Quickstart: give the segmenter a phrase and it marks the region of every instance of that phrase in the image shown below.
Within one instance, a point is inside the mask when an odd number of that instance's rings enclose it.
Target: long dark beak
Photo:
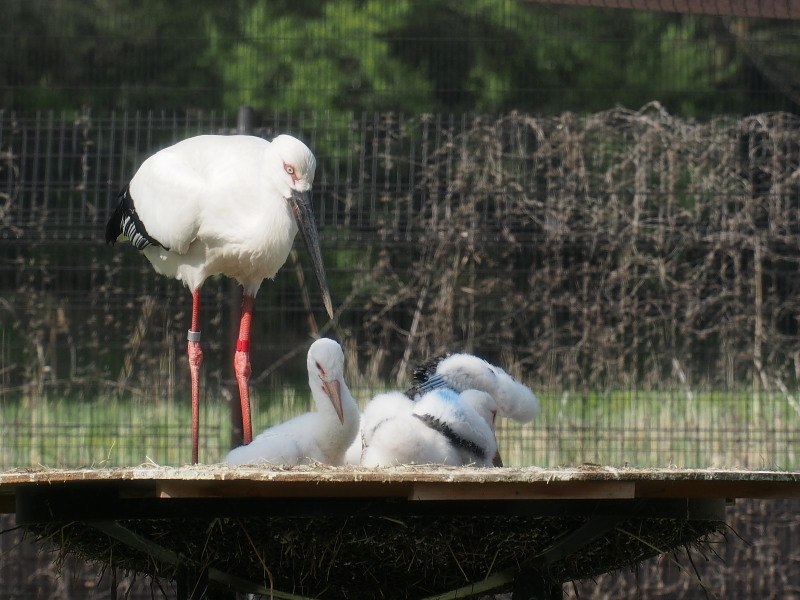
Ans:
[[[301,233],[311,260],[322,293],[324,306],[329,317],[333,319],[333,310],[331,297],[322,260],[318,233],[313,213],[310,192],[299,192],[292,190],[290,202]]]
[[[338,381],[334,380],[329,382],[323,382],[323,386],[336,411],[341,423],[344,424],[343,410],[341,401],[340,386]]]

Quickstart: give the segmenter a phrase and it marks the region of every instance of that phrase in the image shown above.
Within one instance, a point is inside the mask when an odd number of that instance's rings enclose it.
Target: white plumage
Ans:
[[[459,394],[464,402],[473,408],[480,418],[489,426],[489,430],[492,434],[491,438],[486,437],[486,441],[480,441],[479,443],[485,455],[485,460],[488,460],[491,464],[484,463],[478,466],[486,466],[503,467],[503,461],[500,455],[500,449],[497,443],[497,436],[495,433],[495,422],[497,418],[497,405],[492,397],[488,394],[479,390],[465,390]],[[469,453],[462,455],[463,464],[469,464],[475,460]],[[485,431],[480,427],[483,436],[485,436]]]
[[[358,465],[362,464],[362,455],[365,442],[371,440],[375,434],[376,429],[388,420],[405,414],[409,414],[413,409],[414,404],[413,400],[399,390],[378,395],[368,402],[361,416],[359,431],[345,455],[345,464]]]
[[[266,430],[255,438],[250,444],[233,449],[223,461],[232,465],[263,463],[275,465],[295,465],[316,462],[334,465],[343,465],[345,452],[355,437],[359,427],[359,413],[357,405],[344,380],[344,356],[338,343],[325,337],[313,342],[308,352],[307,363],[310,387],[317,411],[305,413]]]
[[[468,354],[453,354],[445,357],[437,357],[418,367],[413,376],[413,386],[409,394],[421,394],[440,387],[452,389],[459,392],[469,389],[481,390],[489,394],[496,403],[499,416],[511,418],[520,422],[527,422],[535,418],[539,411],[539,400],[530,388],[519,382],[501,368],[491,364],[476,356]]]
[[[493,436],[495,453],[492,459],[492,465],[498,467],[502,467],[503,465],[496,436],[496,420],[498,409],[494,399],[487,393],[479,390],[469,389],[461,392],[460,394],[464,401],[472,407],[478,414],[489,426]],[[491,446],[487,445],[487,452]]]
[[[118,239],[127,239],[146,256],[157,272],[183,281],[193,294],[192,324],[187,347],[192,380],[193,428],[193,462],[197,462],[197,438],[199,394],[199,369],[203,358],[199,343],[199,290],[206,278],[217,273],[234,278],[244,287],[239,341],[234,362],[242,406],[244,439],[247,444],[251,437],[248,388],[250,372],[249,350],[253,300],[263,280],[273,277],[286,260],[298,229],[302,234],[319,282],[326,310],[331,318],[333,311],[322,261],[310,197],[316,166],[314,155],[302,142],[288,135],[277,136],[272,143],[257,137],[204,135],[187,139],[154,154],[144,162],[129,183],[119,194],[117,207],[106,225],[106,241],[112,244]]]
[[[288,135],[278,136],[272,143],[257,137],[204,135],[184,140],[153,155],[143,163],[129,184],[129,199],[147,235],[158,243],[145,246],[142,251],[158,272],[183,281],[192,290],[198,288],[208,276],[220,273],[236,279],[244,288],[245,294],[255,295],[264,279],[272,278],[285,262],[298,229],[292,198],[310,193],[316,167],[315,157],[302,142]]]
[[[402,422],[406,417],[414,412],[416,404],[406,393],[395,391],[377,395],[367,404],[361,418],[359,433],[346,453],[345,464],[357,465],[362,464],[362,458],[364,447],[368,445],[380,435],[389,435],[389,432],[395,429],[395,424],[384,429],[380,429],[392,419]],[[490,395],[477,390],[466,390],[460,394],[463,401],[473,408],[477,413],[487,424],[494,436],[497,407]],[[494,466],[503,466],[498,454],[493,459]],[[402,436],[398,443],[402,444],[406,436]],[[404,451],[399,454],[408,454],[413,451]],[[371,456],[377,456],[374,449]],[[376,446],[380,447],[383,443],[379,442]],[[493,446],[497,446],[496,437]],[[436,441],[438,436],[431,438]]]
[[[492,429],[483,416],[468,402],[457,393],[449,389],[437,389],[426,393],[414,402],[395,394],[379,396],[377,410],[371,411],[372,403],[366,407],[363,417],[361,464],[367,466],[389,466],[403,464],[431,464],[492,466],[497,452],[497,443]],[[488,395],[484,394],[477,399],[478,403],[492,401]]]
[[[468,389],[459,393],[462,399],[474,409],[489,426],[494,434],[496,427],[497,405],[493,399],[488,393],[474,389]]]

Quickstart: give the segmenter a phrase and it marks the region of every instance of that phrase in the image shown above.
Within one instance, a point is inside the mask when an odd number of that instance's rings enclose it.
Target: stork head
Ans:
[[[495,423],[498,410],[496,403],[490,394],[479,390],[469,389],[461,392],[461,396],[464,401],[475,409],[478,414],[483,418],[490,427],[493,432],[495,431]]]
[[[340,345],[333,340],[326,338],[320,338],[313,343],[309,349],[307,357],[307,364],[309,379],[309,384],[312,390],[317,389],[328,397],[341,423],[344,424],[344,418],[341,394],[341,382],[344,372],[344,356]]]
[[[478,357],[470,354],[453,354],[443,358],[438,357],[428,362],[425,368],[418,368],[414,375],[414,389],[420,392],[444,386],[460,392],[469,389],[481,390],[491,395],[497,405],[498,415],[511,418],[521,422],[531,421],[540,412],[538,399],[531,389],[519,382],[501,368],[493,365]]]
[[[302,193],[311,191],[315,175],[316,165],[316,159],[308,147],[296,138],[286,134],[275,137],[271,143],[271,147],[283,163],[283,171],[281,175],[281,183],[289,189]]]
[[[316,167],[316,159],[307,146],[299,140],[289,135],[279,135],[271,142],[271,148],[276,158],[276,169],[278,173],[274,179],[276,184],[288,203],[294,215],[308,252],[323,296],[323,302],[329,317],[333,317],[332,302],[321,255],[319,237],[313,213],[311,193]]]

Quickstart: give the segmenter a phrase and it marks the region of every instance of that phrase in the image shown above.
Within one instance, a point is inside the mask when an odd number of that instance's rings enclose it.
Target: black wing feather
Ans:
[[[421,415],[416,413],[412,415],[420,420],[428,427],[441,434],[454,446],[470,453],[482,461],[486,461],[486,453],[479,445],[463,437],[452,429],[448,424],[433,416],[425,413]]]
[[[435,374],[439,364],[451,354],[444,354],[432,357],[417,366],[414,370],[412,376],[412,387],[405,393],[409,398],[414,399],[419,392],[418,387],[427,381],[431,376]]]
[[[105,237],[107,244],[114,244],[120,235],[126,236],[134,247],[140,250],[153,245],[157,245],[168,250],[166,246],[148,234],[147,230],[137,214],[129,188],[127,183],[118,194],[118,205],[106,224]]]

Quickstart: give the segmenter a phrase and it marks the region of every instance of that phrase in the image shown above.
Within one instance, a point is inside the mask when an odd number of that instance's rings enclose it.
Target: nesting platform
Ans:
[[[517,599],[561,597],[561,582],[588,577],[638,563],[654,555],[700,544],[725,527],[725,506],[730,499],[747,497],[772,498],[800,497],[800,473],[724,470],[643,470],[588,466],[562,469],[405,467],[385,469],[312,467],[256,468],[203,465],[177,468],[148,466],[116,469],[14,471],[0,474],[0,512],[16,513],[17,522],[41,539],[57,543],[62,553],[176,582],[180,598],[232,596],[234,591],[284,598],[458,598],[512,591]]]

